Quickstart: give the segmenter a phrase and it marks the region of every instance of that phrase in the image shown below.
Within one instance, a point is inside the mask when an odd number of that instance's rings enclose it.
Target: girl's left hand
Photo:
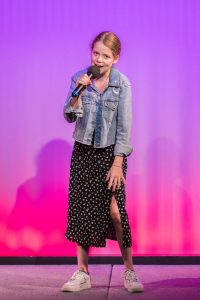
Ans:
[[[123,175],[122,169],[121,167],[113,166],[112,166],[109,171],[106,178],[106,181],[108,181],[108,189],[111,189],[112,186],[112,191],[116,191],[115,190],[120,188],[121,182],[122,181],[125,185],[125,179]]]

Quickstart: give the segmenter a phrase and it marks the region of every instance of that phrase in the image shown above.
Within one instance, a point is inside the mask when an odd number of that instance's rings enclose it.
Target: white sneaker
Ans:
[[[90,275],[89,275],[83,271],[79,270],[75,271],[70,280],[63,285],[61,289],[61,291],[66,292],[64,291],[69,291],[73,292],[74,291],[78,291],[91,288],[91,284]]]
[[[131,270],[126,270],[122,276],[124,279],[124,285],[126,289],[130,292],[142,292],[144,291],[144,287],[142,283],[140,281],[135,271]]]

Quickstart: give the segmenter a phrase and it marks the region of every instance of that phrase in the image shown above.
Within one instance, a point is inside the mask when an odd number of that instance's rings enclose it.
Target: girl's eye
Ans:
[[[104,55],[104,56],[106,59],[110,57],[108,55]]]

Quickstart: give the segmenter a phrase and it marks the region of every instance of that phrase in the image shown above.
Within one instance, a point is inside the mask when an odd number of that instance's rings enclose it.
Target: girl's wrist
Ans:
[[[123,161],[123,157],[121,156],[115,156],[115,158],[113,162],[113,166],[114,166],[122,168]]]
[[[111,166],[116,167],[122,168],[122,166],[114,164]]]

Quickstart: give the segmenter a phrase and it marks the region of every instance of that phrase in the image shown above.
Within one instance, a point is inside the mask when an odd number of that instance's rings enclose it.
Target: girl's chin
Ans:
[[[102,72],[100,69],[100,76],[98,77],[103,77],[106,73],[106,72],[102,70]]]

